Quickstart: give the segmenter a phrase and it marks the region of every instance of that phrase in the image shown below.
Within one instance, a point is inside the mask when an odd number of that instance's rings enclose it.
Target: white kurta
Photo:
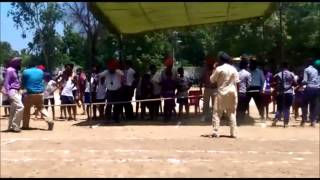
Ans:
[[[237,84],[239,81],[239,75],[236,69],[232,66],[226,63],[222,65],[218,67],[217,67],[213,74],[211,75],[210,80],[213,83],[217,83],[218,92],[216,98],[215,96],[215,101],[213,111],[213,117],[212,117],[214,133],[218,134],[218,130],[220,125],[220,118],[225,110],[230,120],[230,132],[232,136],[236,136],[236,126],[237,128],[236,121],[236,117],[237,99]]]

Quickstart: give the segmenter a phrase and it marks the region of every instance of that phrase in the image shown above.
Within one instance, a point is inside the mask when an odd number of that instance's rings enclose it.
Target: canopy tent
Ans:
[[[231,21],[236,21],[262,17],[266,17],[271,14],[275,6],[275,3],[269,2],[90,2],[89,7],[95,17],[107,26],[109,30],[117,32],[119,34],[132,34],[171,28],[201,25]]]

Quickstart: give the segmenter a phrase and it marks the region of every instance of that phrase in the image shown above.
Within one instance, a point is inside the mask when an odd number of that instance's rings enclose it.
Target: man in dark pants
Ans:
[[[239,81],[238,88],[238,99],[237,114],[236,113],[237,119],[237,125],[239,126],[241,121],[245,120],[244,119],[245,113],[248,108],[249,103],[248,101],[249,99],[247,95],[247,91],[248,87],[251,82],[251,75],[247,70],[248,66],[248,62],[247,59],[242,59],[240,62],[239,67],[240,65],[239,77],[240,83]]]
[[[312,62],[312,59],[309,59],[309,63],[308,61],[309,66],[304,70],[304,74],[302,83],[306,85],[306,88],[304,92],[304,100],[302,110],[302,119],[301,126],[304,126],[307,119],[308,107],[309,104],[309,108],[310,113],[309,117],[311,122],[311,127],[315,127],[316,120],[317,118],[317,114],[319,110],[319,105],[316,104],[319,102],[317,102],[320,95],[320,81],[319,68],[317,64],[320,61],[314,61],[314,65]]]
[[[107,90],[106,95],[107,103],[112,102],[118,102],[122,100],[121,95],[122,82],[124,73],[119,69],[119,64],[117,60],[113,59],[108,62],[108,70],[106,70],[97,75],[99,77],[97,78],[105,77]],[[111,117],[112,108],[113,106],[113,115],[112,115],[115,122],[120,123],[119,116],[121,112],[122,106],[121,104],[107,104],[105,112],[106,112],[107,119]]]
[[[258,108],[261,119],[261,121],[264,117],[264,110],[263,106],[262,97],[263,86],[265,81],[265,77],[263,71],[258,68],[257,65],[257,61],[253,56],[250,60],[250,73],[252,78],[251,82],[247,91],[248,99],[248,108],[251,98],[253,98],[257,107]]]
[[[277,110],[275,118],[273,123],[272,126],[276,126],[277,120],[278,122],[281,118],[282,114],[284,114],[284,127],[288,127],[288,125],[290,117],[290,108],[292,104],[293,100],[293,87],[296,83],[295,76],[293,73],[288,70],[288,63],[284,62],[282,65],[282,71],[278,73],[274,76],[277,86],[277,92],[278,92],[276,97],[277,105]]]
[[[125,61],[124,65],[123,66],[123,71],[124,75],[123,79],[122,96],[124,101],[131,101],[134,94],[134,88],[133,83],[135,79],[134,76],[136,72],[135,71],[132,67],[132,65],[131,61]],[[131,102],[130,102],[123,104],[124,110],[125,108],[125,113],[126,119],[132,119],[133,117],[133,107]]]

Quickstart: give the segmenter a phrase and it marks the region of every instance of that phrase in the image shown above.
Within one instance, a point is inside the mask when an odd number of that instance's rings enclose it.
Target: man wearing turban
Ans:
[[[107,102],[117,102],[121,101],[121,91],[124,73],[119,69],[120,67],[118,60],[114,59],[112,59],[108,61],[107,66],[107,70],[104,71],[98,74],[98,79],[105,77],[106,85],[107,89],[106,96]],[[120,122],[119,117],[122,110],[122,105],[120,104],[107,104],[105,112],[105,114],[109,119],[112,115],[114,122],[119,123]],[[113,108],[113,115],[112,112],[112,106]]]
[[[212,137],[219,137],[219,133],[220,119],[222,117],[224,110],[226,113],[229,117],[230,121],[230,131],[231,137],[236,138],[237,136],[236,110],[238,101],[237,96],[237,84],[239,81],[239,75],[235,67],[230,64],[232,58],[227,54],[223,52],[219,52],[218,57],[220,65],[216,69],[212,75],[211,74],[210,81],[213,83],[217,83],[217,87],[218,91],[215,100],[212,119],[213,125],[213,132]]]
[[[21,68],[21,62],[23,60],[19,57],[15,57],[9,61],[6,71],[4,82],[4,94],[8,96],[10,104],[10,115],[9,120],[8,131],[16,132],[20,132],[21,131],[20,126],[21,121],[23,117],[23,113],[24,107],[22,101],[22,96],[20,92],[19,91],[21,87],[21,83],[18,76],[18,73]]]
[[[175,101],[174,97],[175,95],[175,91],[177,87],[177,74],[175,70],[173,70],[173,60],[171,57],[167,57],[164,62],[164,64],[166,67],[161,73],[160,79],[161,89],[161,96],[165,98],[171,98],[173,99],[164,100],[164,121],[166,122],[170,121],[173,112],[175,112]]]

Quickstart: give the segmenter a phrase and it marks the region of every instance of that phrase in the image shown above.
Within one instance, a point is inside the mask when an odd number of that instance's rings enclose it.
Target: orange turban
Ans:
[[[164,63],[166,67],[171,66],[173,66],[173,61],[172,57],[167,57],[164,62]]]

